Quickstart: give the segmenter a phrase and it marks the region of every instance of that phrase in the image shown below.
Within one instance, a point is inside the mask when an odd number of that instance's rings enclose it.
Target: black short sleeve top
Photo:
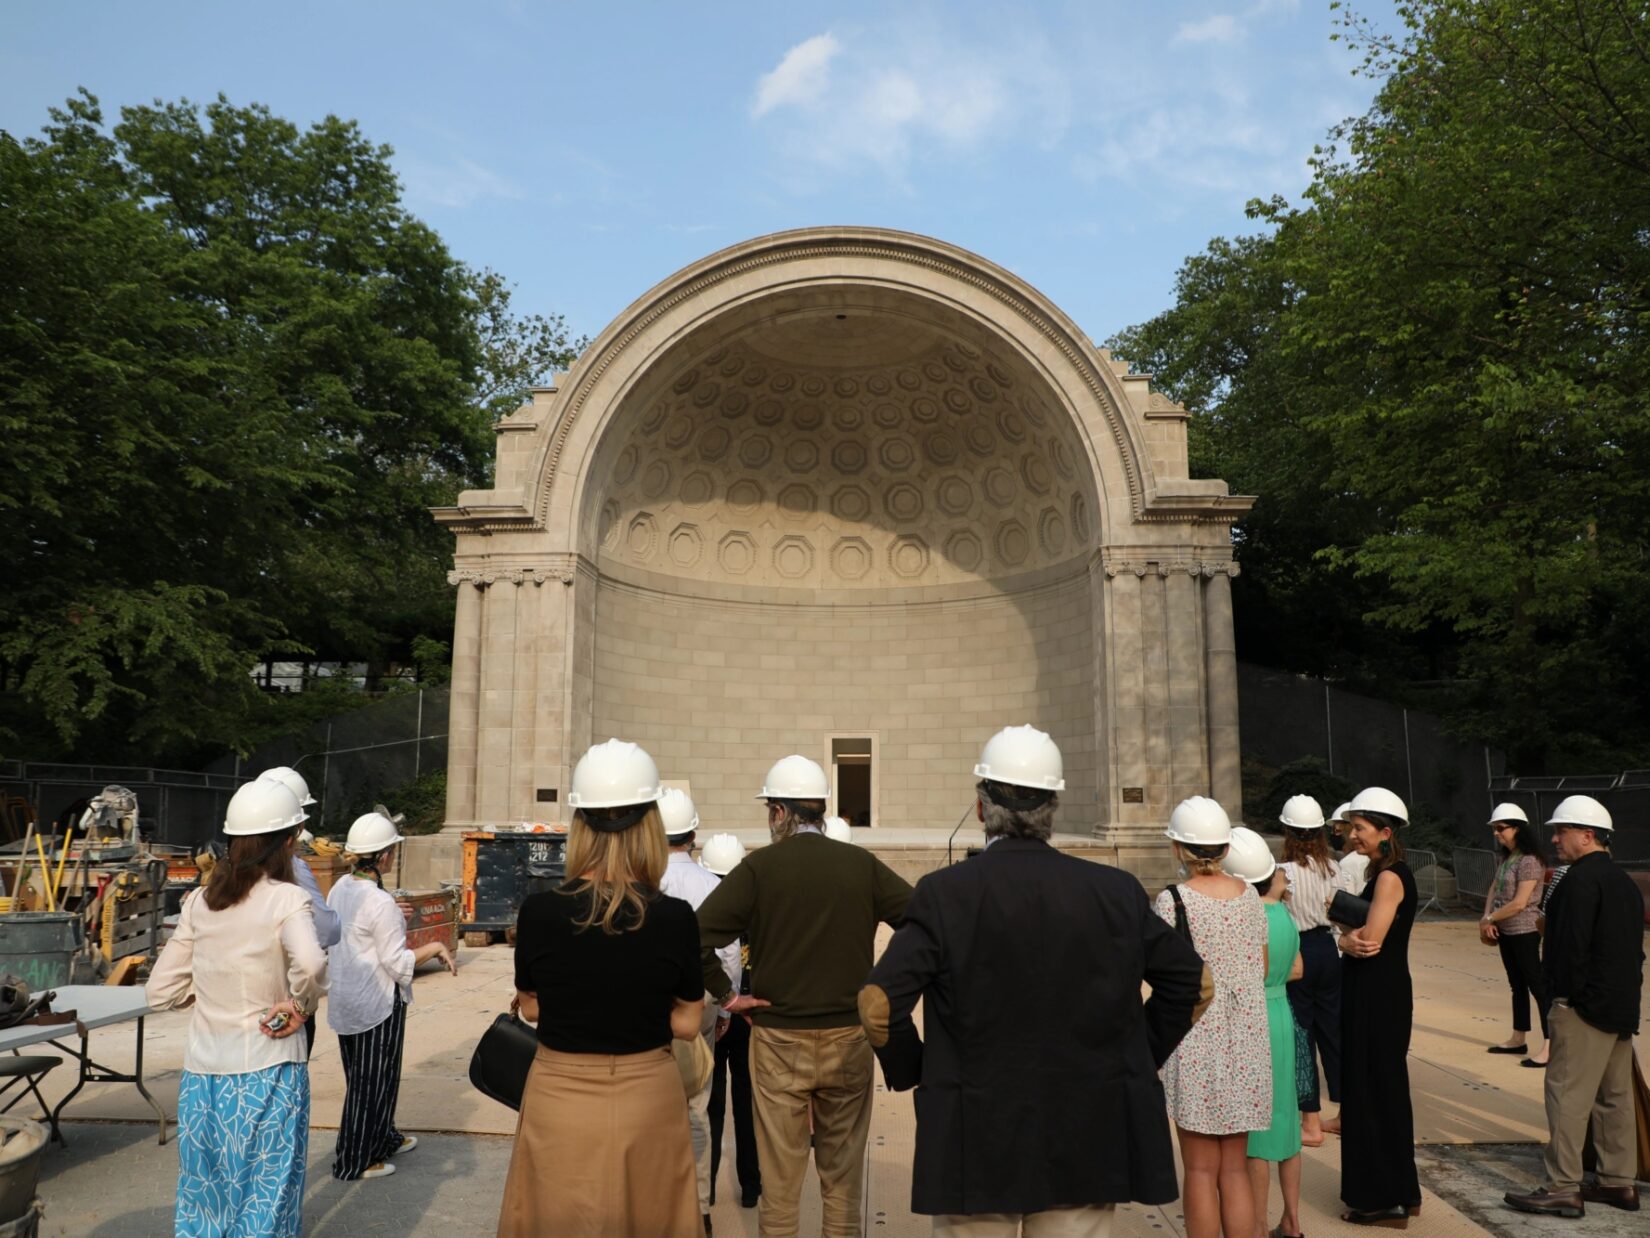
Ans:
[[[704,997],[698,929],[694,913],[685,901],[661,894],[651,897],[641,927],[609,935],[598,926],[580,930],[575,923],[589,908],[589,897],[555,890],[529,896],[518,914],[515,954],[516,988],[537,994],[540,1014],[538,1040],[553,1050],[571,1053],[629,1054],[670,1045],[669,1015],[675,1000],[694,1001]]]

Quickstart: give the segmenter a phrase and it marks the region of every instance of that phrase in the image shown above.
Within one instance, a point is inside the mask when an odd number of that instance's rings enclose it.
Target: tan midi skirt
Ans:
[[[702,1233],[686,1099],[672,1052],[667,1048],[626,1055],[568,1054],[540,1046],[526,1083],[499,1222],[499,1238],[599,1238],[694,1238]]]

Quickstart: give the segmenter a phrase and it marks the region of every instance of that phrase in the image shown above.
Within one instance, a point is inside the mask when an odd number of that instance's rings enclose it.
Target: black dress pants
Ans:
[[[708,1111],[711,1142],[711,1193],[714,1198],[721,1151],[728,1082],[730,1076],[736,1150],[736,1176],[743,1192],[760,1193],[761,1177],[756,1146],[749,1061],[750,1026],[743,1017],[735,1015],[728,1030],[714,1046],[714,1070]]]
[[[1341,1100],[1341,997],[1342,963],[1331,929],[1315,928],[1300,935],[1300,946],[1303,968],[1302,978],[1287,985],[1286,991],[1295,1021],[1305,1033],[1308,1061],[1297,1064],[1297,1076],[1302,1084],[1298,1099],[1300,1111],[1316,1113],[1321,1110],[1316,1059],[1321,1056],[1324,1078],[1331,1103]]]
[[[1531,1027],[1529,1001],[1534,998],[1544,1040],[1548,1037],[1549,998],[1540,959],[1540,933],[1532,932],[1512,935],[1500,934],[1497,940],[1500,955],[1511,990],[1514,1031],[1527,1033]]]

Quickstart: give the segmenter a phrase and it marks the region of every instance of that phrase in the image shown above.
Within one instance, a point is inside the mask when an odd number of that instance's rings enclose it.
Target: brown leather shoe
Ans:
[[[1581,1188],[1581,1195],[1585,1201],[1599,1203],[1629,1211],[1639,1211],[1639,1199],[1637,1187],[1632,1185],[1616,1187],[1595,1183],[1584,1183]]]
[[[1524,1194],[1509,1192],[1504,1195],[1504,1203],[1521,1212],[1570,1218],[1579,1218],[1585,1215],[1583,1198],[1580,1192],[1552,1193],[1543,1187]]]

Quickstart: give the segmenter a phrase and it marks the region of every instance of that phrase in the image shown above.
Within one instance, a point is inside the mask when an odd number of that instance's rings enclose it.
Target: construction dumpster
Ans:
[[[455,888],[433,891],[417,891],[397,890],[392,893],[402,912],[406,924],[408,948],[415,950],[431,942],[440,942],[456,953],[460,896]]]
[[[459,929],[467,946],[483,946],[501,937],[513,941],[517,914],[525,897],[560,883],[565,874],[566,826],[552,826],[542,832],[477,831],[463,835],[462,906]]]

